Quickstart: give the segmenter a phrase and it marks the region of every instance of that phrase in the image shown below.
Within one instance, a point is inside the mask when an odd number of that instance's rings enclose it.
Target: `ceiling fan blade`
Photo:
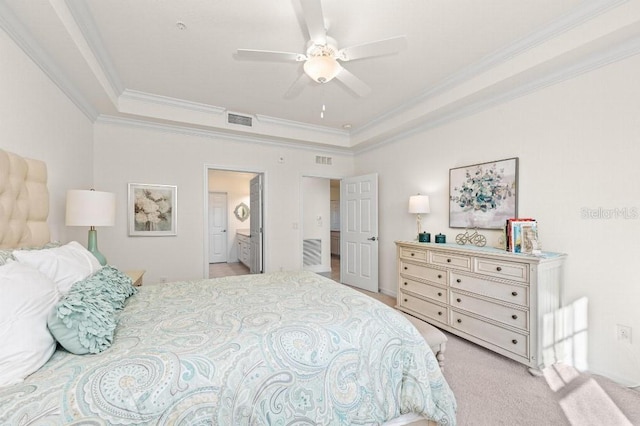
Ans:
[[[262,60],[279,61],[303,61],[307,58],[305,55],[300,53],[287,52],[269,51],[261,50],[241,49],[237,49],[237,56],[241,58]]]
[[[335,78],[341,82],[348,88],[359,96],[364,97],[368,95],[371,91],[371,88],[365,83],[343,67],[342,66],[339,72]]]
[[[312,80],[303,72],[294,82],[285,93],[284,96],[285,99],[292,99],[298,96],[302,91],[305,86]]]
[[[315,44],[322,45],[326,45],[326,31],[321,2],[320,0],[300,0],[303,11],[304,17],[306,23],[310,38]]]
[[[398,36],[392,38],[370,42],[362,44],[341,49],[338,54],[339,60],[347,61],[364,58],[392,54],[399,52],[407,47],[407,41],[406,36]]]

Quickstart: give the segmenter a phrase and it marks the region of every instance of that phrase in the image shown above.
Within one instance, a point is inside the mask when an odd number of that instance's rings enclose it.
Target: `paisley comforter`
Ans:
[[[407,413],[419,413],[442,424],[455,425],[455,401],[432,352],[413,326],[398,312],[367,296],[313,273],[297,272],[245,276],[146,286],[130,298],[121,314],[113,345],[101,354],[77,356],[59,349],[45,366],[21,383],[0,389],[0,425],[116,424],[193,425],[330,425],[379,424]]]

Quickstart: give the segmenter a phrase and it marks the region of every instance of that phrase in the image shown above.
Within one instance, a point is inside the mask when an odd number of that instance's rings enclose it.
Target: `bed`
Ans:
[[[117,325],[108,346],[94,353],[76,355],[59,346],[44,365],[18,383],[0,387],[0,425],[56,424],[255,425],[297,425],[403,424],[422,417],[446,426],[455,424],[455,399],[442,374],[435,356],[416,329],[398,312],[367,296],[313,273],[305,272],[279,272],[268,274],[146,285],[128,293],[121,310],[115,313]],[[14,223],[10,244],[0,240],[3,246],[30,246],[42,244],[49,237],[38,234],[39,225],[18,226]],[[101,272],[93,272],[67,289],[71,295],[80,282],[88,281]],[[43,248],[39,253],[53,253],[68,246]],[[29,223],[33,215],[22,210],[21,216]],[[36,208],[37,216],[43,216],[41,206]]]

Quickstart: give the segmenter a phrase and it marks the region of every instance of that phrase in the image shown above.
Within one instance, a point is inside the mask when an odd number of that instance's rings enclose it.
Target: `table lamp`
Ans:
[[[417,195],[410,196],[409,203],[409,207],[408,212],[412,213],[417,215],[418,240],[421,232],[421,214],[430,213],[430,209],[429,198],[427,195],[421,195],[419,194]]]
[[[98,260],[101,265],[106,265],[107,261],[105,257],[99,251],[97,245],[97,232],[95,227],[100,226],[113,226],[115,222],[115,194],[106,192],[92,190],[71,190],[67,191],[66,211],[66,218],[65,222],[67,226],[89,226],[87,248]]]

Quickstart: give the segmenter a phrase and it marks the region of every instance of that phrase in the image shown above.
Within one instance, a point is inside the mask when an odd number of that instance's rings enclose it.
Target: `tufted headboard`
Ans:
[[[24,158],[17,155],[0,149],[0,248],[11,248],[35,246],[40,246],[50,241],[50,235],[47,220],[49,209],[49,195],[47,187],[47,171],[46,164],[42,161]]]

